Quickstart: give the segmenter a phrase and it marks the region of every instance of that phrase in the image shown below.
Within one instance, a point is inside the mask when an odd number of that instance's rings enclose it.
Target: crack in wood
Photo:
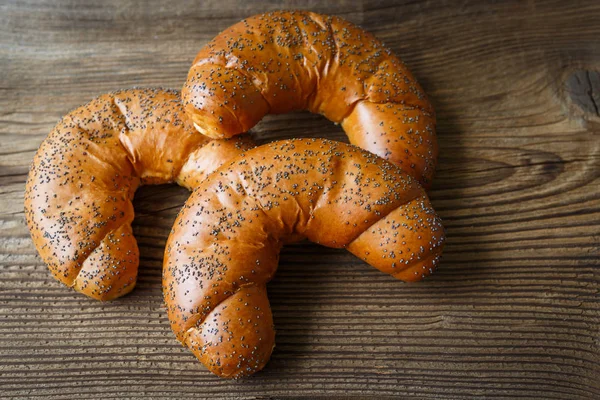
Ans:
[[[600,101],[600,72],[580,69],[570,74],[567,78],[565,84],[568,92],[573,103],[585,112],[600,117],[600,111],[599,107]]]

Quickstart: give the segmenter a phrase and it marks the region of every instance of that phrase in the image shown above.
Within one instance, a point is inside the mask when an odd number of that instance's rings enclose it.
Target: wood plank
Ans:
[[[346,1],[324,2],[211,0],[202,2],[118,1],[96,2],[27,0],[2,2],[0,12],[0,398],[165,398],[189,396],[219,398],[261,398],[335,396],[449,398],[525,398],[600,399],[600,114],[600,4],[596,1]],[[340,15],[375,33],[405,60],[429,94],[438,112],[439,167],[430,196],[447,229],[448,243],[439,272],[422,283],[402,284],[364,264],[347,253],[301,242],[284,248],[277,277],[268,285],[277,331],[277,347],[265,371],[239,382],[221,380],[208,373],[172,335],[162,302],[160,285],[163,250],[172,222],[189,193],[173,186],[143,187],[136,193],[134,229],[142,255],[139,282],[133,293],[112,303],[98,303],[71,292],[53,280],[36,253],[24,224],[23,193],[28,166],[40,142],[63,114],[101,93],[129,86],[181,87],[196,51],[219,31],[251,14],[280,8],[301,8]],[[252,132],[259,142],[298,136],[326,137],[346,141],[343,131],[319,116],[298,113],[267,117]]]

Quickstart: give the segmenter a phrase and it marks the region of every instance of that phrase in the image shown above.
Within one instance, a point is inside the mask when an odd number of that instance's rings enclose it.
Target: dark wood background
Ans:
[[[206,1],[1,1],[0,11],[0,398],[103,398],[345,396],[413,396],[421,398],[532,398],[599,399],[600,393],[600,7],[599,1],[293,1],[210,0]],[[447,228],[448,242],[439,272],[425,282],[404,285],[366,265],[347,253],[304,243],[285,248],[277,277],[268,285],[277,329],[277,346],[266,370],[240,382],[221,380],[209,374],[171,334],[162,301],[160,280],[163,247],[175,215],[189,193],[175,186],[146,187],[137,192],[135,228],[142,254],[139,283],[132,295],[104,305],[72,292],[53,280],[36,254],[24,223],[22,199],[28,166],[40,142],[64,113],[106,91],[135,86],[181,87],[190,64],[199,48],[224,28],[251,14],[280,8],[303,8],[342,16],[373,32],[404,59],[431,97],[439,116],[440,167],[430,195]],[[259,141],[298,136],[320,136],[344,140],[343,132],[320,116],[300,113],[269,117],[253,130]]]

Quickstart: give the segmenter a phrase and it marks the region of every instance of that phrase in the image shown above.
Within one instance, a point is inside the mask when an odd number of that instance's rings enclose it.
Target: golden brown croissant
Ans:
[[[43,142],[35,156],[27,181],[25,197],[25,216],[36,248],[54,276],[62,282],[91,297],[101,300],[108,300],[127,294],[135,285],[139,258],[137,245],[132,233],[131,225],[134,215],[132,200],[135,190],[142,184],[158,184],[176,181],[189,189],[197,185],[207,174],[251,145],[248,139],[229,141],[213,141],[199,134],[184,117],[178,91],[155,89],[131,89],[103,95],[66,115]]]
[[[280,249],[284,243],[303,238],[333,248],[345,248],[378,269],[404,281],[419,280],[432,272],[438,262],[445,239],[443,227],[424,190],[416,180],[391,163],[354,146],[322,139],[297,139],[271,143],[248,151],[215,171],[192,193],[176,220],[166,247],[163,274],[163,291],[172,328],[176,335],[212,372],[223,377],[239,377],[259,371],[269,359],[274,343],[273,323],[265,285],[275,274]]]
[[[424,92],[403,63],[373,35],[340,18],[302,11],[288,12],[279,11],[250,17],[223,31],[199,52],[190,70],[182,92],[182,97],[186,110],[201,133],[214,138],[230,137],[249,130],[268,113],[284,113],[293,110],[306,110],[322,114],[330,120],[341,124],[351,143],[370,151],[396,164],[427,187],[433,176],[437,154],[434,111]]]

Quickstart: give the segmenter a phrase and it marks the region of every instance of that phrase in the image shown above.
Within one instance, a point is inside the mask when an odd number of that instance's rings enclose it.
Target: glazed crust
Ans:
[[[419,280],[431,273],[439,260],[445,239],[443,227],[421,185],[398,167],[358,147],[322,139],[297,139],[276,142],[252,149],[217,170],[196,188],[178,215],[166,246],[163,273],[163,291],[172,328],[179,340],[188,347],[209,370],[222,377],[240,377],[261,370],[268,360],[274,345],[273,323],[265,285],[275,274],[280,249],[285,242],[305,238],[328,247],[345,248],[374,267],[404,281]]]
[[[128,293],[135,285],[140,254],[131,227],[134,214],[132,201],[135,190],[142,184],[156,184],[176,182],[190,189],[203,180],[206,175],[224,162],[252,146],[247,138],[225,141],[214,141],[198,133],[185,116],[177,91],[158,89],[130,89],[103,95],[66,115],[43,142],[34,158],[27,181],[25,196],[25,216],[34,244],[43,260],[57,279],[78,291],[98,300],[110,300]],[[211,148],[211,157],[205,158],[205,148]]]
[[[190,70],[182,92],[185,108],[200,132],[214,138],[230,137],[249,130],[268,113],[283,113],[295,110],[306,110],[323,115],[332,121],[341,124],[351,143],[370,151],[396,164],[427,187],[433,177],[437,155],[434,111],[424,92],[403,63],[373,35],[338,17],[300,11],[287,12],[277,11],[251,17],[226,29],[200,50]]]

